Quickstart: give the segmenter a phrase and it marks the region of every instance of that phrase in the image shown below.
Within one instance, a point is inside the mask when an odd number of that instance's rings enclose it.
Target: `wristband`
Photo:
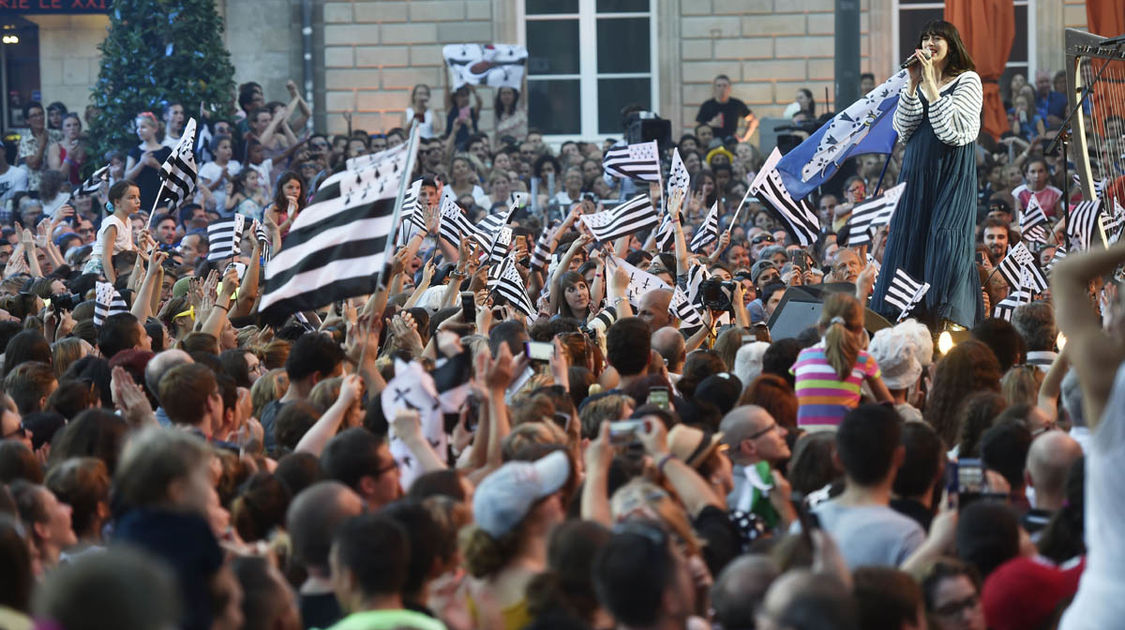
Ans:
[[[659,459],[656,467],[658,472],[663,475],[665,465],[672,459],[674,459],[674,455],[670,453],[667,453]]]
[[[220,308],[229,313],[229,306],[219,305],[221,304],[217,304],[216,303],[215,308]]]

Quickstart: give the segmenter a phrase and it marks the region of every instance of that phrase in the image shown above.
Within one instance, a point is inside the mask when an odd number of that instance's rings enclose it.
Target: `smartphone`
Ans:
[[[474,433],[479,425],[480,407],[480,402],[473,394],[469,394],[466,398],[466,412],[465,426],[467,430]]]
[[[668,388],[663,386],[651,386],[645,403],[653,405],[665,410],[670,410],[670,400]]]
[[[470,291],[462,291],[461,295],[462,321],[468,324],[474,323],[476,319],[475,302],[474,294]]]
[[[544,342],[527,341],[525,344],[525,353],[530,361],[549,362],[554,354],[554,346],[552,343]]]
[[[984,265],[984,261],[982,252],[977,251],[975,255],[976,260],[976,264],[980,265]]]
[[[639,442],[639,435],[643,427],[643,420],[635,419],[610,422],[610,444],[617,446],[622,446]]]
[[[963,458],[949,462],[946,473],[947,489],[950,496],[956,496],[957,507],[960,509],[985,495],[985,480],[984,467],[979,459],[971,458]]]

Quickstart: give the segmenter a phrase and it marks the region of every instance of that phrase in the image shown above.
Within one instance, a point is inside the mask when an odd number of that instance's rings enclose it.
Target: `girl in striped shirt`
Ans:
[[[847,293],[833,293],[825,301],[818,326],[823,335],[821,342],[800,352],[792,369],[798,401],[798,426],[807,431],[835,430],[846,413],[860,404],[861,386],[865,381],[879,401],[893,401],[892,396],[882,381],[879,368],[875,361],[864,349],[864,310],[857,299]]]

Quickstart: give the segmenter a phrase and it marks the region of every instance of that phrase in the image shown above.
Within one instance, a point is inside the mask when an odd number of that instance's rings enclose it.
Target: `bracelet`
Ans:
[[[220,308],[224,310],[225,312],[229,313],[230,307],[228,306],[224,306],[216,303],[215,308]]]
[[[663,475],[665,465],[672,459],[674,459],[674,455],[670,453],[665,453],[659,460],[656,467],[658,472]]]

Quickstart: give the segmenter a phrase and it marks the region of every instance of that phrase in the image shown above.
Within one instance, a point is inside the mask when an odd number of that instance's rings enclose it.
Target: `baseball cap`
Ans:
[[[473,507],[476,524],[493,538],[499,538],[512,531],[527,515],[536,502],[558,491],[566,482],[570,474],[570,463],[564,451],[555,451],[533,462],[516,461],[508,462],[483,480],[474,493]]]
[[[763,272],[768,269],[777,269],[776,265],[770,260],[762,259],[755,262],[751,269],[751,281],[755,284],[757,284],[758,279]]]
[[[1000,566],[988,577],[983,586],[981,596],[987,626],[995,630],[1014,630],[1039,627],[1053,615],[1058,604],[1076,593],[1085,562],[1073,562],[1060,566],[1053,565],[1041,558],[1018,557]]]
[[[877,331],[870,342],[869,353],[875,360],[882,374],[882,378],[887,387],[892,390],[906,389],[917,382],[922,373],[922,365],[916,355],[915,341],[910,330],[897,326]]]

